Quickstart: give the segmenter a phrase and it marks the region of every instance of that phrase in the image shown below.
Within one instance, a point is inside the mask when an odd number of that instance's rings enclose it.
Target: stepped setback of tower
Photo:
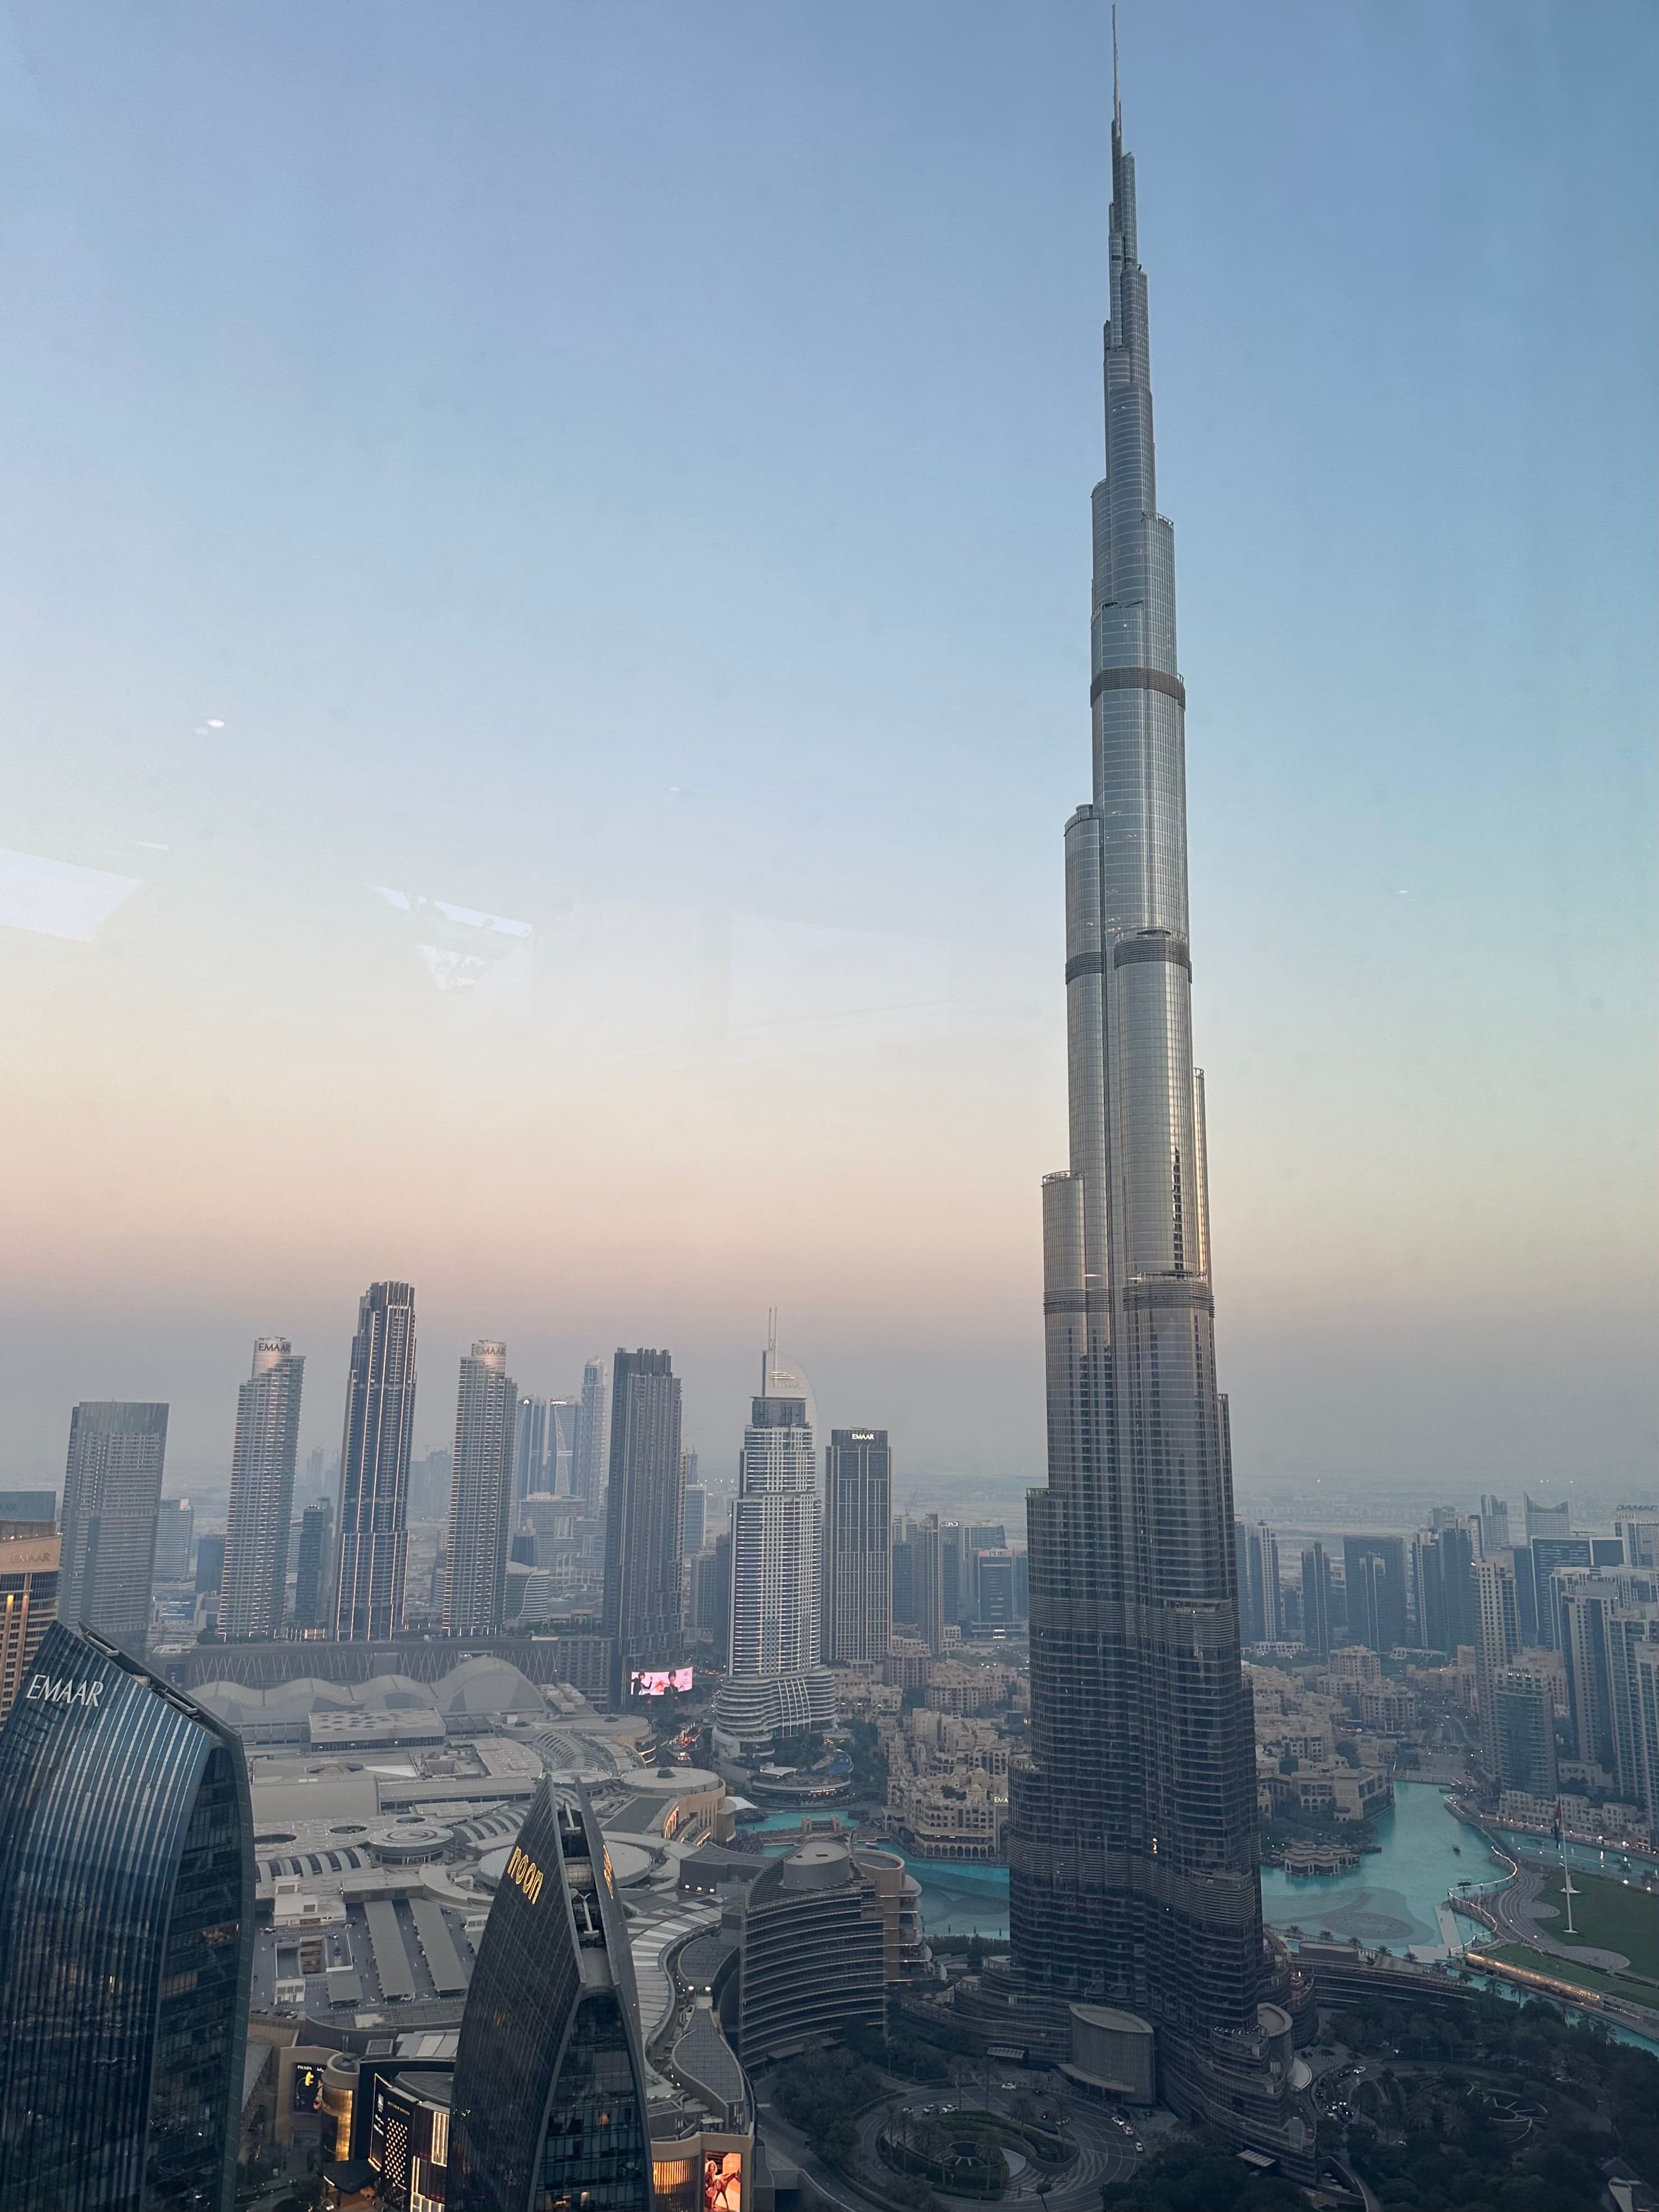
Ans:
[[[1285,2106],[1291,2027],[1285,1957],[1264,1944],[1259,1886],[1252,1719],[1240,1663],[1231,1475],[1214,1365],[1202,1075],[1193,1066],[1185,813],[1184,689],[1177,670],[1172,526],[1157,509],[1146,276],[1138,261],[1133,166],[1114,112],[1109,310],[1104,354],[1106,472],[1094,493],[1091,671],[1093,797],[1068,822],[1065,835],[1070,1166],[1043,1182],[1048,1480],[1030,1496],[1031,1708],[1029,1755],[1011,1781],[1011,1998],[1036,2019],[1103,2005],[1137,2015],[1153,2030],[1161,2093],[1176,2107],[1293,2153],[1303,2124]]]

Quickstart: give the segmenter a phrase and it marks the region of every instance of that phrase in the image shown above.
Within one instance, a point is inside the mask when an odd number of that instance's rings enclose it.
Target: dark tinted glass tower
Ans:
[[[506,1346],[499,1340],[478,1340],[460,1364],[443,1624],[447,1634],[483,1637],[499,1632],[504,1615],[517,1386],[506,1372]]]
[[[617,1349],[614,1368],[603,1618],[604,1632],[615,1639],[613,1689],[620,1695],[631,1667],[659,1667],[678,1659],[681,1645],[681,1389],[666,1351]]]
[[[64,1494],[58,1617],[71,1625],[83,1622],[124,1648],[142,1655],[147,1633],[168,1416],[166,1404],[115,1401],[79,1403],[73,1411]]]
[[[823,1656],[829,1663],[885,1661],[891,1629],[890,1520],[890,1457],[886,1431],[832,1430],[826,1457]]]
[[[1344,1568],[1349,1640],[1383,1656],[1406,1642],[1407,1578],[1404,1539],[1397,1537],[1344,1537]]]
[[[606,1387],[602,1360],[596,1357],[586,1363],[579,1406],[572,1469],[572,1493],[591,1509],[598,1501],[606,1470]]]
[[[306,1508],[302,1514],[296,1564],[294,1626],[299,1630],[319,1631],[327,1627],[332,1613],[330,1602],[333,1550],[334,1510],[331,1501],[322,1498]]]
[[[408,1487],[416,1379],[414,1291],[408,1283],[384,1282],[372,1285],[361,1301],[358,1328],[352,1345],[342,1449],[338,1572],[335,1600],[335,1636],[339,1640],[384,1640],[396,1634],[402,1623],[406,1565]]]
[[[1192,1060],[1184,782],[1184,688],[1177,672],[1172,527],[1156,506],[1146,280],[1138,261],[1134,172],[1114,108],[1109,318],[1105,334],[1106,475],[1093,494],[1092,684],[1093,796],[1067,823],[1065,842],[1071,1166],[1043,1184],[1049,1482],[1029,1498],[1031,1702],[1029,1758],[1012,1781],[1010,1853],[1012,1949],[1030,1991],[1133,2010],[1154,2024],[1164,2094],[1181,2110],[1208,2112],[1239,2130],[1241,2104],[1273,2106],[1270,2041],[1289,2018],[1271,2006],[1261,1917],[1252,1723],[1240,1662],[1231,1498],[1215,1376],[1201,1079]]]
[[[0,2212],[228,2212],[233,2203],[253,1934],[252,1827],[241,1747],[235,1734],[100,1637],[52,1627],[0,1741]]]
[[[228,1640],[276,1636],[283,1621],[288,1549],[304,1370],[304,1358],[294,1355],[288,1340],[267,1338],[255,1343],[252,1376],[239,1390],[218,1623],[219,1633]]]
[[[1316,1542],[1302,1553],[1302,1635],[1304,1649],[1319,1656],[1328,1657],[1331,1649],[1330,1595],[1329,1562],[1322,1545]]]
[[[580,1791],[565,1802],[544,1782],[510,1856],[484,1931],[461,2028],[452,2091],[446,2212],[651,2212],[653,2196],[644,2069],[631,1956],[602,1835]]]

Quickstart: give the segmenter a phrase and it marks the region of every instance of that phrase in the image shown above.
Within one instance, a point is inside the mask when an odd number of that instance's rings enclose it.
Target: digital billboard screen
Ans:
[[[702,2212],[742,2212],[743,2195],[742,2154],[736,2149],[705,2157]]]
[[[671,1692],[688,1692],[693,1688],[694,1668],[687,1666],[675,1669],[635,1670],[629,1674],[629,1694],[637,1697],[657,1697]]]

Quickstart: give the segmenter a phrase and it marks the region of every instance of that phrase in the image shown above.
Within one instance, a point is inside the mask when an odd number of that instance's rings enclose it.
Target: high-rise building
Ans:
[[[1407,1642],[1407,1580],[1405,1544],[1402,1537],[1344,1537],[1344,1573],[1349,1640],[1383,1656]]]
[[[575,1466],[580,1441],[580,1403],[577,1399],[556,1398],[547,1401],[546,1475],[549,1488],[558,1497],[575,1497]]]
[[[890,1566],[891,1593],[891,1616],[896,1631],[901,1626],[907,1631],[916,1630],[915,1559],[913,1546],[913,1523],[908,1516],[897,1516],[893,1520],[890,1551]]]
[[[1017,1616],[1015,1554],[1006,1547],[979,1550],[974,1556],[975,1623],[977,1628],[1002,1633],[1013,1625]]]
[[[163,1498],[159,1501],[154,1582],[157,1584],[187,1581],[191,1575],[194,1515],[189,1498]]]
[[[451,1450],[441,1447],[411,1462],[407,1488],[408,1502],[406,1516],[408,1523],[441,1523],[446,1531],[453,1488],[453,1461]]]
[[[1279,1553],[1275,1534],[1265,1521],[1249,1525],[1235,1523],[1240,1565],[1239,1604],[1242,1632],[1246,1642],[1258,1644],[1280,1641],[1283,1635],[1283,1614]]]
[[[623,1695],[631,1671],[661,1668],[678,1660],[682,1645],[682,1581],[680,1466],[681,1387],[666,1350],[619,1350],[615,1353],[603,1608],[603,1632],[613,1639],[613,1695]],[[603,1387],[598,1418],[603,1419]]]
[[[716,1535],[711,1546],[693,1561],[693,1613],[698,1643],[709,1650],[712,1665],[723,1671],[729,1663],[731,1613],[731,1537],[728,1530]]]
[[[1522,1646],[1515,1572],[1510,1554],[1501,1554],[1481,1560],[1475,1568],[1477,1635],[1475,1644],[1477,1693],[1482,1759],[1488,1773],[1495,1778],[1498,1770],[1495,1686],[1498,1676],[1512,1665]]]
[[[513,1523],[514,1529],[520,1524],[524,1499],[532,1495],[553,1494],[554,1484],[549,1463],[548,1401],[526,1395],[518,1401],[514,1435]]]
[[[917,1634],[935,1656],[945,1650],[945,1530],[937,1513],[931,1512],[911,1521],[909,1541],[912,1607]]]
[[[609,1463],[606,1444],[606,1387],[603,1362],[597,1355],[585,1364],[576,1429],[572,1480],[573,1493],[591,1510],[597,1504]]]
[[[445,2200],[447,2212],[541,2212],[543,2206],[589,2205],[623,2212],[648,2212],[653,2202],[647,2082],[628,1930],[599,1826],[579,1790],[569,1802],[544,1782],[509,1856],[485,1926],[463,2017],[453,2081]],[[623,1391],[617,1389],[617,1426],[624,1423]]]
[[[1482,1494],[1480,1502],[1480,1542],[1482,1552],[1499,1551],[1510,1547],[1509,1510],[1507,1501],[1492,1494]]]
[[[1510,1668],[1498,1670],[1493,1678],[1493,1735],[1496,1749],[1497,1777],[1501,1790],[1522,1792],[1535,1800],[1553,1804],[1559,1790],[1552,1683],[1547,1674],[1528,1668]]]
[[[1537,1538],[1565,1538],[1571,1534],[1570,1503],[1565,1499],[1554,1508],[1535,1504],[1529,1496],[1524,1494],[1525,1537],[1529,1546]]]
[[[823,1657],[830,1663],[884,1662],[891,1634],[890,1515],[891,1464],[887,1431],[875,1429],[832,1429],[825,1463]]]
[[[402,1625],[408,1545],[408,1489],[416,1382],[415,1291],[406,1282],[373,1283],[361,1301],[357,1330],[352,1342],[341,1457],[342,1470],[334,1636],[339,1641],[381,1641],[394,1636]]]
[[[1184,689],[1176,667],[1172,525],[1157,510],[1146,277],[1138,262],[1134,174],[1114,101],[1109,319],[1105,334],[1106,476],[1094,493],[1092,620],[1093,791],[1066,830],[1070,1167],[1043,1184],[1049,1481],[1028,1500],[1031,1605],[1030,1753],[1012,1777],[1009,1841],[1012,1952],[1025,1987],[1063,2014],[1069,2001],[1133,2013],[1154,2028],[1164,2094],[1176,2108],[1291,2151],[1304,2124],[1285,2111],[1289,2015],[1269,2000],[1289,1980],[1262,1938],[1251,1704],[1241,1672],[1231,1487],[1215,1376],[1202,1081],[1192,1059],[1184,790]]]
[[[301,1632],[323,1632],[331,1621],[331,1594],[334,1544],[334,1510],[331,1499],[321,1497],[306,1508],[302,1516],[296,1565],[294,1626]]]
[[[191,2207],[232,2212],[254,1929],[252,1823],[243,1753],[236,1732],[94,1632],[76,1633],[54,1624],[0,1737],[0,2201],[9,2212],[111,2212],[111,2208]]]
[[[1303,1649],[1320,1657],[1328,1657],[1332,1648],[1329,1560],[1322,1545],[1316,1541],[1302,1553],[1301,1587]]]
[[[166,1404],[106,1401],[79,1403],[73,1412],[64,1493],[58,1611],[60,1620],[73,1626],[84,1624],[137,1656],[143,1651],[149,1620],[160,1496],[163,1475],[168,1413]]]
[[[196,1541],[195,1591],[198,1600],[210,1596],[216,1599],[222,1586],[226,1539],[222,1532],[210,1531],[202,1534]],[[216,1605],[210,1610],[216,1622]]]
[[[1616,1765],[1610,1660],[1610,1631],[1613,1615],[1632,1601],[1626,1576],[1567,1570],[1559,1575],[1556,1612],[1574,1758],[1613,1773]]]
[[[815,1835],[781,1858],[773,1860],[749,1887],[740,1914],[739,2051],[744,2066],[751,2069],[783,2051],[809,2047],[850,2027],[879,2030],[884,2020],[884,1941],[880,1904],[873,1884],[843,1840]]]
[[[704,1548],[707,1534],[707,1489],[696,1480],[698,1456],[694,1450],[682,1453],[682,1548],[684,1558],[693,1559]]]
[[[1540,1649],[1559,1650],[1560,1635],[1557,1608],[1557,1570],[1589,1570],[1595,1563],[1591,1540],[1587,1537],[1556,1534],[1534,1537],[1529,1547],[1534,1625],[1532,1639]]]
[[[510,1523],[516,1386],[506,1371],[506,1345],[498,1340],[479,1340],[460,1363],[443,1624],[447,1635],[490,1636],[499,1632],[503,1620]]]
[[[1620,1507],[1613,1522],[1614,1534],[1622,1546],[1624,1563],[1632,1568],[1659,1570],[1659,1516],[1638,1508]]]
[[[218,1628],[225,1640],[275,1637],[283,1627],[289,1541],[305,1363],[285,1338],[268,1337],[255,1341],[251,1377],[239,1387]]]
[[[833,1679],[820,1659],[823,1518],[816,1488],[816,1451],[810,1389],[800,1371],[770,1346],[763,1356],[760,1394],[753,1399],[739,1461],[738,1492],[732,1510],[732,1620],[729,1671],[714,1704],[715,1729],[739,1753],[758,1750],[785,1736],[833,1724],[836,1710]]]
[[[60,1540],[55,1534],[0,1536],[0,1723],[9,1711],[22,1679],[31,1668],[46,1631],[57,1616],[59,1571]]]
[[[1651,1826],[1659,1820],[1659,1604],[1648,1600],[1615,1609],[1606,1624],[1613,1734],[1614,1784],[1620,1800],[1638,1805]]]

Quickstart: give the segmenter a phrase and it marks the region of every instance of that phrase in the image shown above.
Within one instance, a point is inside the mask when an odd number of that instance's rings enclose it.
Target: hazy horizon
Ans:
[[[1066,1160],[1060,828],[1088,784],[1088,490],[1099,472],[1109,65],[1101,7],[729,7],[362,4],[343,14],[170,3],[130,16],[17,0],[0,27],[9,326],[2,338],[9,763],[0,866],[8,1121],[0,1486],[61,1487],[70,1405],[82,1397],[169,1401],[168,1494],[222,1482],[254,1336],[285,1334],[307,1360],[301,1451],[336,1452],[356,1302],[371,1279],[414,1282],[421,1339],[417,1449],[449,1443],[460,1353],[499,1335],[521,1390],[574,1393],[586,1355],[665,1345],[705,1468],[732,1467],[771,1306],[830,1425],[886,1426],[901,1498],[922,1478],[1042,1480],[1038,1180]],[[1188,717],[1195,1039],[1207,1084],[1218,1357],[1241,1495],[1364,1484],[1382,1495],[1648,1491],[1655,1464],[1654,800],[1656,18],[1638,4],[1237,9],[1193,0],[1119,15],[1151,308],[1162,508],[1174,518]]]

